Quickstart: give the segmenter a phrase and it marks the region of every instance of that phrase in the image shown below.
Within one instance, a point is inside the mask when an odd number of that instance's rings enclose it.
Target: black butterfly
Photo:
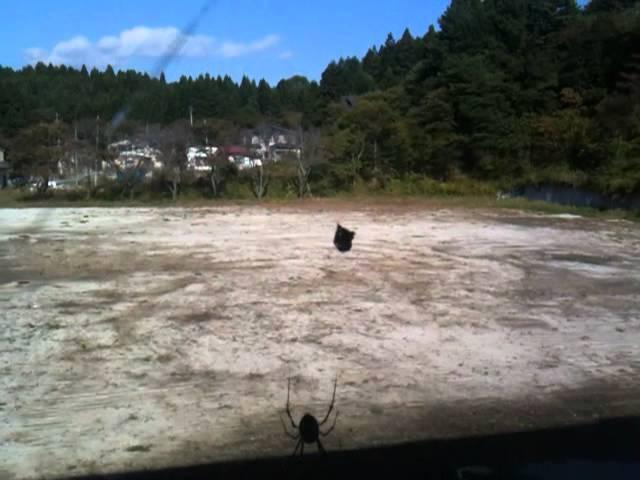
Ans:
[[[356,233],[344,228],[338,223],[334,239],[334,244],[337,249],[341,252],[348,252],[352,247],[352,241]]]

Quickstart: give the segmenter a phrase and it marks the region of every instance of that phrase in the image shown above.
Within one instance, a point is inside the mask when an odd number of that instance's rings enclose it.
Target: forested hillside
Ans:
[[[226,141],[235,131],[270,121],[291,128],[322,131],[321,155],[328,163],[322,180],[334,189],[350,189],[357,181],[384,188],[390,179],[422,175],[443,181],[460,175],[510,184],[549,181],[587,186],[601,191],[627,193],[640,190],[640,0],[593,0],[582,10],[574,0],[454,0],[439,20],[439,28],[431,27],[420,37],[406,30],[399,40],[389,35],[384,44],[370,49],[363,58],[343,58],[327,66],[319,83],[296,76],[273,85],[244,78],[239,84],[227,76],[184,77],[173,83],[134,71],[90,70],[38,64],[17,71],[0,67],[0,142],[18,169],[30,162],[19,150],[39,136],[53,138],[46,128],[62,123],[68,136],[76,125],[80,139],[94,142],[96,116],[100,116],[110,140],[126,136],[144,124],[169,124],[186,118],[192,107],[198,127],[195,137],[207,135],[212,141]],[[116,131],[108,131],[108,121],[127,103],[130,107],[127,121]]]

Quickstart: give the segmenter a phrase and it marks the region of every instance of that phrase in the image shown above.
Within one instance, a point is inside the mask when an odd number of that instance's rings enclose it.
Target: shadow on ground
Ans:
[[[310,455],[303,457],[253,460],[142,472],[134,472],[104,476],[83,477],[89,480],[132,480],[151,479],[158,480],[230,478],[294,478],[298,479],[365,478],[483,479],[517,479],[521,480],[556,479],[640,479],[640,417],[628,418],[601,421],[592,425],[462,439],[419,442],[396,446],[355,451],[331,452],[325,457]]]

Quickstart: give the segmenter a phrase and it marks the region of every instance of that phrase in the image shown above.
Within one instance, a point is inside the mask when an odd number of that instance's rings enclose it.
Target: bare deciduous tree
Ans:
[[[187,146],[191,140],[191,128],[187,121],[182,120],[175,122],[160,132],[160,136],[158,144],[163,155],[164,171],[164,177],[173,200],[177,200],[183,173],[186,167],[187,160],[186,156]]]
[[[143,171],[142,168],[144,165],[144,158],[139,159],[134,168],[123,168],[116,166],[119,181],[122,183],[123,187],[121,195],[123,198],[128,194],[130,200],[133,200],[135,192],[135,187],[142,182]]]
[[[362,167],[362,157],[364,153],[366,145],[364,139],[356,145],[356,150],[351,153],[350,162],[350,172],[352,180],[352,186],[355,186],[356,181],[358,177],[359,172]]]
[[[323,161],[322,142],[321,132],[317,130],[312,130],[304,132],[300,129],[299,132],[300,146],[300,153],[297,157],[296,171],[297,175],[296,184],[298,192],[298,197],[301,198],[307,195],[312,196],[311,186],[309,180],[312,168]]]
[[[13,144],[14,152],[14,164],[17,170],[36,179],[36,188],[39,195],[47,192],[51,175],[55,173],[60,162],[67,151],[70,140],[68,127],[60,121],[36,124],[20,131]]]
[[[223,179],[223,172],[228,163],[222,150],[218,150],[215,154],[211,154],[207,153],[207,160],[210,166],[209,179],[213,196],[216,197],[220,194],[220,189]]]
[[[264,162],[260,160],[254,161],[254,165],[251,169],[251,184],[252,190],[256,198],[260,201],[265,196],[267,192],[270,179],[268,171],[264,166]]]
[[[116,148],[112,149],[111,142],[117,140],[127,140],[132,142],[124,147],[127,149],[132,149],[139,144],[149,145],[149,141],[145,136],[145,130],[142,124],[130,121],[121,124],[117,130],[113,130],[110,125],[105,132],[106,143],[100,154],[99,160],[107,164],[106,170],[111,172],[115,171],[117,180],[122,188],[120,192],[121,199],[127,197],[131,200],[134,198],[136,187],[143,183],[146,169],[151,167],[149,158],[139,157],[133,166],[122,165],[118,160],[121,156],[121,152]],[[91,190],[91,182],[89,177],[89,188]]]
[[[172,195],[172,200],[176,202],[181,180],[182,169],[180,164],[182,163],[179,157],[184,153],[176,146],[172,151],[170,164],[165,169],[165,178],[169,189]]]

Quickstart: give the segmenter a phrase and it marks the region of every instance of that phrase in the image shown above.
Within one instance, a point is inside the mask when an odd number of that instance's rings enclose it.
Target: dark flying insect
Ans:
[[[338,224],[334,238],[334,244],[337,249],[342,253],[350,251],[352,247],[352,242],[356,233],[345,228]]]

